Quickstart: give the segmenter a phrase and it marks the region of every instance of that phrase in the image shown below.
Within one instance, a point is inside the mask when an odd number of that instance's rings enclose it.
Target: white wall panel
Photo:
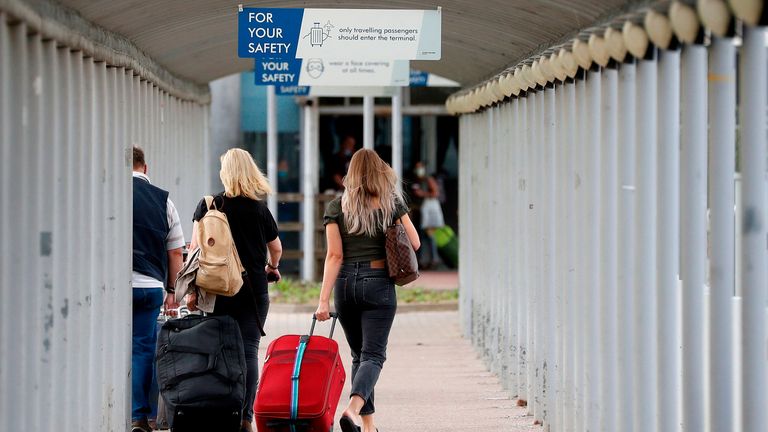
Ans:
[[[0,430],[73,430],[126,431],[130,420],[132,186],[130,145],[144,145],[154,184],[169,190],[178,207],[188,239],[194,205],[208,188],[205,175],[208,107],[169,96],[129,70],[117,68],[30,31],[23,22],[12,22],[0,12],[0,203],[0,231],[0,389]]]
[[[460,118],[462,161],[460,193],[461,247],[461,304],[467,333],[493,372],[507,373],[509,394],[527,402],[529,413],[551,431],[650,431],[765,430],[766,304],[768,297],[766,270],[766,128],[766,30],[746,27],[738,66],[734,39],[701,39],[664,50],[651,46],[645,59],[629,57],[623,62],[577,71],[575,78],[526,91]],[[735,110],[736,74],[740,73],[740,110]],[[738,153],[741,172],[733,172]],[[736,151],[737,125],[741,147]],[[742,178],[735,192],[733,178]]]

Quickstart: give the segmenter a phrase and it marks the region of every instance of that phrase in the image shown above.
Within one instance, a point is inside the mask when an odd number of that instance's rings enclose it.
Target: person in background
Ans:
[[[132,276],[133,298],[132,359],[132,432],[150,432],[157,415],[157,398],[150,395],[156,395],[155,356],[157,335],[156,325],[161,306],[165,304],[166,311],[177,308],[174,296],[174,285],[177,273],[182,268],[182,254],[185,243],[177,211],[167,191],[151,184],[147,172],[148,168],[141,147],[133,146],[133,267]]]
[[[243,286],[234,297],[216,296],[213,315],[229,315],[238,323],[243,341],[247,367],[246,378],[246,397],[241,431],[252,432],[253,406],[259,377],[258,366],[258,350],[269,307],[267,274],[272,274],[277,281],[280,277],[279,266],[282,253],[282,247],[276,223],[264,200],[273,190],[250,154],[243,149],[229,149],[221,158],[220,176],[225,191],[213,196],[215,204],[227,217],[238,254],[246,273]],[[209,211],[203,198],[198,205],[193,218],[194,223],[190,251],[197,248],[197,223]],[[196,296],[189,294],[187,302],[190,310],[196,310]]]
[[[342,432],[376,432],[374,420],[374,389],[386,358],[386,349],[397,306],[395,286],[386,269],[385,230],[392,223],[402,224],[415,251],[420,247],[418,234],[408,215],[408,210],[397,184],[397,174],[373,150],[363,149],[355,153],[351,160],[349,172],[344,179],[345,189],[342,196],[330,202],[323,217],[326,228],[327,250],[322,285],[316,316],[319,321],[330,319],[330,295],[334,293],[334,303],[352,354],[351,393],[349,402],[339,422]]]
[[[345,135],[341,143],[341,148],[339,152],[334,155],[332,176],[334,188],[338,191],[344,191],[344,186],[343,179],[347,172],[348,171],[351,159],[357,148],[356,141],[353,135]]]
[[[437,246],[434,236],[435,230],[445,225],[440,199],[441,191],[438,183],[433,176],[427,175],[426,168],[423,162],[419,161],[414,166],[415,181],[411,184],[411,194],[421,203],[419,207],[420,213],[420,227],[429,238],[431,262],[426,268],[433,268],[439,265]]]

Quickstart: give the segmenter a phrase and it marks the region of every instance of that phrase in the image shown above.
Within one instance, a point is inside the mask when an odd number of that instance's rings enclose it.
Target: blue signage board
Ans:
[[[254,71],[256,85],[298,85],[301,71],[302,59],[286,58],[259,58],[255,60]]]
[[[441,13],[439,9],[431,10],[375,9],[258,8],[243,8],[238,14],[238,56],[242,58],[283,58],[380,60],[439,60],[441,55]]]
[[[281,96],[308,96],[310,92],[310,86],[286,85],[277,85],[275,87],[276,95]]]
[[[243,58],[278,57],[296,58],[296,54],[300,31],[304,13],[304,9],[278,8],[246,8],[238,14],[238,55]]]
[[[417,70],[410,70],[410,82],[409,87],[426,87],[428,81],[429,73]]]

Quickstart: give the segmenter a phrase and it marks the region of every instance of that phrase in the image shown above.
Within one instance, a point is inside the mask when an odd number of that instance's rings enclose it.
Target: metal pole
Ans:
[[[529,214],[528,205],[529,201],[528,194],[528,164],[529,160],[527,147],[529,132],[527,96],[518,98],[519,108],[518,134],[520,159],[519,168],[518,187],[520,191],[519,214],[520,226],[518,230],[519,246],[518,252],[519,256],[518,275],[520,290],[520,298],[518,302],[518,314],[519,340],[517,352],[518,356],[518,374],[520,399],[527,401],[531,398],[529,388],[528,371],[529,309],[528,304],[529,289],[528,264],[528,238]]]
[[[740,163],[742,176],[742,187],[743,218],[739,222],[739,227],[743,235],[741,255],[741,265],[743,302],[742,306],[743,378],[743,431],[768,431],[768,419],[766,407],[768,403],[766,383],[768,379],[766,375],[766,293],[768,284],[766,238],[768,225],[766,194],[766,79],[768,74],[766,62],[765,27],[745,27],[741,61],[741,105],[740,109],[741,117]]]
[[[304,107],[304,129],[302,154],[303,174],[302,182],[303,204],[302,220],[303,224],[302,243],[303,256],[301,276],[303,280],[308,281],[314,280],[315,276],[315,212],[316,192],[315,188],[316,164],[314,147],[316,130],[315,118],[313,105],[316,104],[316,100],[308,100]]]
[[[267,172],[268,180],[273,190],[273,194],[269,195],[268,200],[268,207],[274,218],[278,221],[277,206],[278,183],[277,170],[278,148],[277,100],[274,86],[267,86]]]
[[[704,291],[707,244],[706,233],[706,190],[707,152],[706,148],[707,118],[707,52],[705,47],[698,45],[686,45],[683,50],[681,145],[681,221],[686,221],[681,227],[681,273],[683,284],[683,340],[683,426],[686,431],[704,431],[704,335]]]
[[[636,168],[636,196],[635,219],[636,242],[635,295],[635,353],[636,365],[635,384],[639,396],[657,395],[657,368],[656,277],[656,211],[657,125],[656,121],[657,97],[657,62],[653,60],[640,60],[637,67]],[[650,403],[642,396],[635,399],[635,431],[656,431],[658,426],[657,403]]]
[[[392,167],[397,175],[398,179],[402,180],[403,166],[403,148],[402,125],[402,88],[398,88],[396,94],[392,96],[391,104],[392,106],[391,122],[392,128]],[[402,183],[398,182],[398,186],[402,187]]]
[[[545,190],[544,225],[545,229],[543,245],[545,249],[544,261],[545,315],[546,349],[543,367],[545,387],[546,420],[552,430],[556,430],[560,427],[557,421],[557,402],[556,398],[557,386],[557,371],[555,366],[557,354],[556,345],[557,296],[555,282],[555,272],[557,267],[556,252],[556,181],[557,165],[555,161],[556,153],[556,100],[554,87],[547,87],[543,93],[543,124],[545,133],[544,152],[544,163],[542,175],[545,179]]]
[[[601,360],[603,347],[599,344],[600,336],[600,316],[603,311],[600,310],[600,235],[603,228],[594,223],[585,223],[583,227],[586,238],[585,245],[584,290],[587,316],[585,318],[587,331],[584,344],[586,381],[585,390],[585,420],[588,430],[599,431],[602,407],[599,405],[600,373],[602,366]],[[601,88],[601,70],[588,71],[586,81],[585,141],[583,145],[584,165],[585,221],[598,221],[600,217],[600,173]]]
[[[634,216],[635,198],[635,103],[636,90],[635,85],[636,67],[634,63],[625,63],[619,67],[619,106],[618,115],[619,127],[618,131],[619,143],[618,153],[619,163],[619,179],[621,186],[618,199],[619,208],[618,239],[619,256],[618,265],[618,317],[634,317],[633,297],[634,283],[633,279],[635,254]],[[634,319],[619,319],[618,333],[619,351],[619,381],[619,427],[615,430],[625,432],[632,432],[635,389],[633,383],[634,357],[632,348],[634,337]]]
[[[363,147],[366,149],[374,149],[374,96],[364,96],[363,101]]]
[[[617,203],[618,193],[618,138],[617,134],[618,86],[618,71],[614,66],[603,70],[601,138],[600,163],[600,197],[601,201],[600,214],[600,323],[600,344],[602,348],[602,354],[600,386],[600,406],[602,431],[618,431],[617,422],[618,397],[617,351],[617,303],[618,229]]]
[[[582,431],[587,430],[587,411],[586,400],[588,383],[586,382],[588,365],[586,346],[587,342],[588,320],[584,315],[588,305],[586,280],[587,250],[591,245],[585,244],[588,238],[584,229],[585,224],[590,224],[586,217],[585,164],[587,106],[585,71],[580,71],[576,83],[576,121],[574,150],[572,154],[575,169],[574,188],[575,201],[574,210],[576,231],[575,244],[574,270],[575,274],[574,293],[574,326],[575,372],[574,379],[575,413],[574,418],[576,431]]]
[[[732,299],[734,294],[735,272],[735,245],[734,192],[736,109],[736,59],[735,46],[731,38],[713,37],[710,53],[709,72],[709,124],[710,128],[709,145],[710,156],[709,163],[710,247],[710,311],[709,315],[710,349],[710,397],[708,410],[712,431],[733,432],[733,404],[722,401],[733,401],[732,362],[733,351],[732,328]]]
[[[564,173],[564,206],[563,223],[567,228],[564,237],[564,296],[565,300],[564,309],[564,326],[563,361],[561,367],[561,373],[563,377],[563,390],[560,397],[563,401],[563,422],[561,426],[565,432],[574,431],[574,374],[575,370],[574,359],[575,310],[574,303],[574,292],[575,280],[572,269],[574,264],[575,246],[574,213],[575,197],[574,186],[574,177],[575,113],[576,108],[575,95],[575,83],[569,78],[563,87],[564,97],[563,152],[564,163],[563,167]]]
[[[660,51],[658,105],[658,225],[657,286],[658,340],[659,430],[664,431],[675,431],[679,429],[680,417],[678,406],[680,378],[679,355],[680,348],[679,329],[677,325],[678,307],[678,281],[680,236],[679,232],[680,140],[680,51]]]

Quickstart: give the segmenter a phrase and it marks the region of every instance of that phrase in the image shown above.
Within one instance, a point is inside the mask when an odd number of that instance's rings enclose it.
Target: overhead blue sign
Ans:
[[[278,85],[275,87],[276,95],[281,96],[308,96],[310,92],[310,86],[285,85]]]
[[[238,14],[238,56],[245,58],[274,57],[286,57],[295,58],[296,54],[300,31],[304,13],[304,9],[279,8],[246,8]]]
[[[426,87],[428,81],[429,73],[417,70],[410,70],[410,82],[409,87]]]
[[[255,60],[255,85],[298,85],[302,64],[302,59],[286,58],[261,58]]]
[[[238,13],[238,55],[243,58],[282,57],[331,60],[336,59],[377,60],[439,60],[441,55],[441,10],[367,9],[349,9],[245,8]]]

